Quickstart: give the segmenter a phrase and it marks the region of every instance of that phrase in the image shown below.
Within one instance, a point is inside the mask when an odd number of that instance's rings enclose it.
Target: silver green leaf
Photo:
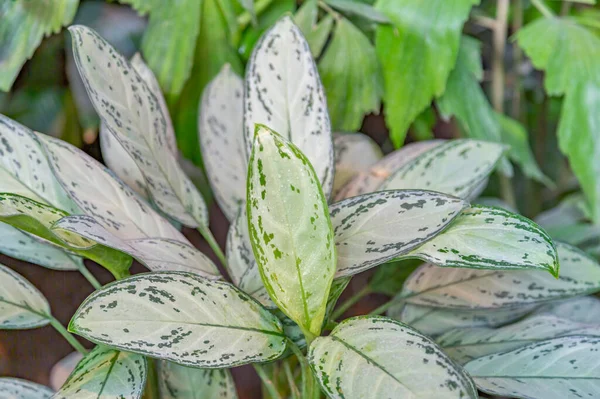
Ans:
[[[442,268],[429,264],[420,267],[407,279],[403,291],[397,296],[397,300],[420,305],[456,309],[495,309],[543,303],[554,300],[586,295],[600,291],[600,266],[595,260],[569,244],[556,243],[561,269],[558,278],[538,270],[520,270],[516,271],[496,270],[479,270],[460,268]]]
[[[264,284],[272,299],[284,313],[298,324],[305,333],[319,335],[324,316],[329,291],[336,267],[336,252],[332,228],[326,201],[316,173],[309,161],[299,148],[265,126],[258,124],[249,164],[247,198],[248,227],[253,250]]]
[[[421,190],[389,190],[353,197],[330,205],[331,224],[333,225],[338,256],[337,271],[336,277],[356,274],[406,253],[419,246],[439,233],[468,205],[466,201],[440,193]]]
[[[368,136],[361,133],[336,133],[334,136],[335,172],[332,195],[335,198],[337,194],[345,185],[359,173],[365,173],[384,156],[377,143]]]
[[[437,191],[463,198],[468,198],[488,176],[494,169],[506,149],[503,145],[490,142],[465,139],[457,139],[448,141],[426,152],[394,172],[381,186],[380,190],[397,189],[424,189]]]
[[[227,369],[208,369],[194,368],[183,366],[167,361],[161,361],[159,364],[159,387],[162,399],[236,399],[238,398],[231,372]]]
[[[245,83],[246,90],[244,104],[244,135],[249,157],[254,138],[256,124],[263,124],[276,131],[293,143],[304,153],[313,166],[326,195],[330,195],[334,174],[334,164],[333,147],[330,122],[327,112],[327,104],[317,68],[311,54],[309,46],[301,32],[289,16],[285,16],[263,35],[255,47],[247,67]]]
[[[600,390],[600,370],[598,366],[600,359],[600,338],[583,336],[570,336],[534,343],[512,351],[495,354],[476,359],[466,364],[465,369],[472,377],[480,390],[494,395],[534,399],[595,398]]]
[[[443,352],[432,340],[406,325],[388,318],[376,316],[365,316],[346,319],[334,329],[329,336],[316,338],[310,346],[308,356],[309,362],[324,391],[331,399],[380,398],[398,398],[402,397],[435,399],[466,398],[474,399],[478,397],[470,378],[446,356]]]
[[[446,267],[461,267],[485,269],[540,269],[548,271],[557,277],[559,270],[559,260],[553,241],[544,230],[528,219],[500,208],[496,208],[480,206],[472,206],[461,213],[446,230],[421,246],[403,257],[407,258],[416,257],[436,265]]]
[[[147,372],[147,366],[146,359],[140,355],[120,351],[98,345],[81,360],[60,390],[54,395],[52,399],[68,399],[72,398],[83,399],[110,399],[114,398],[131,399],[136,399],[141,397],[144,389]]]
[[[36,289],[33,285],[22,276],[3,265],[0,265],[0,329],[26,329],[40,327],[49,324],[50,307],[47,301],[41,292]]]
[[[54,392],[48,387],[29,381],[17,378],[5,377],[0,377],[0,399],[47,399],[51,398]]]
[[[230,222],[234,219],[241,204],[245,203],[245,178],[247,169],[244,138],[243,133],[243,103],[244,87],[243,80],[235,74],[230,65],[226,64],[215,78],[205,87],[200,104],[198,126],[199,140],[202,152],[202,157],[213,192],[220,207]]]
[[[551,302],[540,307],[536,310],[536,314],[549,314],[568,319],[576,323],[595,324],[600,323],[600,299],[594,296],[588,296],[584,297],[574,298],[566,300]]]
[[[95,32],[83,26],[76,25],[69,27],[72,37],[75,60],[85,86],[96,110],[105,124],[107,131],[111,133],[135,161],[145,178],[147,186],[153,201],[161,211],[187,226],[207,228],[208,220],[206,205],[201,195],[183,171],[169,148],[169,133],[167,127],[168,116],[162,110],[156,95],[129,62]]]
[[[78,309],[70,323],[69,329],[91,341],[124,350],[172,361],[187,366],[210,368],[232,367],[252,362],[262,362],[275,359],[286,349],[286,343],[280,322],[257,302],[246,294],[227,283],[213,282],[193,274],[177,272],[156,272],[147,274],[140,274],[105,286],[88,297]]]
[[[536,315],[516,323],[496,329],[490,328],[455,329],[447,332],[439,337],[436,341],[452,359],[463,365],[473,359],[496,353],[509,351],[533,343],[548,339],[574,335],[600,336],[600,320],[593,324],[574,323],[570,320],[552,315]]]

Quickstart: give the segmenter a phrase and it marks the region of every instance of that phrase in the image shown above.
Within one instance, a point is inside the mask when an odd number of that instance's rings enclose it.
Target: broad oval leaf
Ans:
[[[475,191],[494,169],[496,164],[501,158],[506,148],[500,144],[483,141],[464,139],[457,139],[448,141],[424,153],[409,163],[400,168],[381,185],[380,190],[397,189],[426,189],[441,192],[459,197],[466,198]]]
[[[0,399],[47,399],[51,398],[54,392],[49,388],[43,385],[17,378],[5,377],[0,377]]]
[[[336,133],[334,136],[335,172],[332,196],[335,198],[340,190],[352,179],[358,174],[366,172],[383,157],[383,153],[375,141],[365,134],[359,133]]]
[[[24,329],[40,327],[49,324],[50,307],[47,301],[41,292],[22,276],[3,265],[0,265],[0,329]]]
[[[128,351],[172,361],[187,366],[210,368],[232,367],[252,362],[263,362],[277,358],[285,350],[286,344],[281,325],[275,317],[246,294],[227,283],[210,281],[193,274],[177,272],[156,272],[147,274],[140,274],[105,286],[88,297],[79,308],[70,323],[69,329],[91,341]]]
[[[537,315],[516,323],[496,329],[490,328],[458,329],[449,331],[439,337],[436,341],[450,357],[460,364],[464,364],[474,359],[495,353],[505,352],[537,342],[548,339],[574,335],[600,336],[600,320],[593,324],[574,323],[570,320],[551,315]]]
[[[336,253],[333,234],[326,201],[316,174],[309,161],[297,147],[267,127],[258,124],[249,165],[247,199],[248,224],[253,251],[265,286],[271,297],[281,310],[301,327],[305,333],[319,335],[324,316],[329,290],[336,268]]]
[[[490,355],[473,360],[465,365],[465,369],[472,377],[480,390],[495,395],[534,399],[594,398],[600,391],[600,369],[598,365],[600,358],[600,337],[572,336],[548,340],[528,345],[512,351]]]
[[[406,282],[403,291],[397,296],[396,300],[415,304],[436,307],[458,309],[494,309],[528,305],[590,294],[600,291],[600,265],[592,258],[568,244],[557,243],[557,247],[561,269],[560,275],[556,278],[537,270],[506,271],[502,270],[477,270],[461,268],[442,268],[427,264],[416,270]]]
[[[243,101],[244,89],[243,80],[234,73],[229,64],[226,64],[219,73],[204,89],[200,105],[198,125],[199,140],[206,172],[218,204],[230,222],[234,219],[241,204],[245,203],[245,179],[247,167],[243,131]]]
[[[161,211],[187,226],[207,228],[208,223],[207,210],[203,198],[178,164],[177,159],[169,149],[167,118],[160,106],[156,96],[128,61],[95,32],[83,26],[76,25],[69,28],[72,35],[75,60],[85,86],[96,110],[109,131],[133,158],[144,177],[152,199]]]
[[[238,398],[231,372],[227,369],[206,369],[194,368],[183,366],[167,361],[160,361],[158,370],[160,394],[162,399],[194,399],[198,398],[209,399],[236,399]]]
[[[142,356],[131,353],[123,352],[98,345],[81,360],[60,390],[54,395],[52,399],[68,399],[72,398],[85,399],[110,399],[114,398],[133,399],[140,398],[144,389],[147,371],[146,359]]]
[[[309,348],[308,360],[323,389],[330,398],[341,399],[368,398],[398,398],[402,397],[439,399],[446,398],[478,398],[477,393],[469,377],[447,357],[433,341],[405,324],[384,317],[374,316],[349,318],[338,325],[329,336],[316,338]]]
[[[392,190],[377,192],[350,198],[331,205],[330,209],[331,221],[333,225],[338,256],[337,271],[336,277],[356,274],[408,252],[440,233],[468,205],[466,201],[440,193],[420,190]]]
[[[540,269],[549,271],[553,275],[557,276],[559,272],[559,261],[556,249],[552,240],[545,231],[532,221],[528,219],[500,208],[496,208],[480,206],[472,206],[461,213],[446,230],[421,246],[410,252],[405,258],[415,257],[439,266],[448,267],[459,267],[483,269]]]
[[[334,174],[334,162],[332,138],[326,99],[316,66],[305,38],[289,16],[285,16],[263,35],[255,47],[248,65],[245,79],[246,90],[244,104],[244,135],[249,157],[254,140],[256,124],[265,124],[296,145],[306,156],[313,166],[326,196],[331,192]]]

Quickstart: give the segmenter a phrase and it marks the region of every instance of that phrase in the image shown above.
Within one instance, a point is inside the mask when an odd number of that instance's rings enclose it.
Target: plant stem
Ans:
[[[340,14],[323,1],[319,0],[318,3],[319,7],[320,7],[337,20],[339,20],[342,18]]]
[[[569,14],[572,4],[570,1],[563,1],[560,12],[561,17],[562,16],[566,16]]]
[[[367,295],[371,294],[371,289],[369,285],[367,285],[343,303],[333,312],[330,318],[332,320],[336,320],[341,316],[351,307]]]
[[[258,364],[253,364],[255,370],[259,376],[262,382],[264,387],[266,388],[272,399],[282,399],[281,396],[277,390],[274,383],[264,370],[262,366]]]
[[[315,382],[312,373],[305,356],[294,342],[288,339],[288,345],[296,356],[299,362],[301,367],[302,379],[302,399],[313,399],[316,394],[320,392],[318,387],[315,386]],[[307,339],[307,347],[311,346],[310,345],[310,341],[309,343]],[[315,387],[317,392],[315,394]]]
[[[202,236],[207,242],[215,254],[221,262],[228,271],[228,264],[225,256],[216,240],[213,235],[211,231],[207,228],[203,227],[199,227],[198,230]]]
[[[391,300],[386,303],[383,304],[370,312],[368,313],[371,315],[380,315],[384,313],[391,307],[395,305],[399,305],[403,303],[404,299],[404,298],[396,300],[397,299],[392,298]]]
[[[290,388],[291,394],[292,399],[300,399],[300,392],[297,386],[296,385],[295,381],[290,365],[288,361],[284,361],[283,364],[284,370],[288,384]]]
[[[79,271],[86,279],[96,290],[101,288],[102,286],[93,275],[85,266],[82,262],[78,269]]]
[[[81,354],[86,355],[87,351],[77,339],[71,334],[67,330],[54,316],[50,315],[45,315],[54,329],[64,337],[74,349],[81,353]]]
[[[552,10],[545,4],[543,0],[531,0],[532,5],[543,15],[547,18],[551,18],[555,16]]]
[[[511,113],[513,118],[518,121],[521,121],[521,107],[522,89],[520,73],[520,68],[523,58],[523,53],[519,45],[513,45],[513,60],[514,90]],[[519,31],[523,24],[523,7],[522,0],[514,0],[512,13],[513,17],[512,24],[512,28],[513,34]]]
[[[155,360],[150,358],[146,358],[148,366],[146,384],[142,398],[145,399],[158,399],[161,397],[159,392],[157,371],[156,367]]]

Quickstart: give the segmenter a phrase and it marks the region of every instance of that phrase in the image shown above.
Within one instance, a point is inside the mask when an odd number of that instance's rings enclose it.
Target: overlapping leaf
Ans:
[[[227,369],[202,369],[183,366],[167,361],[161,361],[159,364],[159,387],[162,399],[194,399],[198,398],[213,399],[236,399],[238,398],[231,372]]]
[[[373,316],[350,318],[339,324],[328,337],[318,337],[310,346],[308,357],[311,366],[323,389],[330,398],[349,399],[371,397],[447,398],[478,398],[477,393],[469,377],[447,357],[437,345],[428,338],[408,326],[388,318]]]
[[[192,274],[177,272],[156,272],[148,274],[140,274],[105,286],[86,299],[74,316],[69,326],[70,330],[92,341],[131,352],[139,353],[193,367],[216,368],[231,367],[252,362],[262,362],[277,358],[285,349],[286,344],[281,325],[277,319],[245,293],[226,283],[210,281]]]
[[[48,399],[52,397],[53,391],[49,388],[45,386],[29,381],[17,378],[5,377],[0,377],[0,398],[5,399]]]
[[[349,0],[326,0],[326,3],[334,8],[346,13],[364,18],[373,22],[381,24],[390,23],[390,20],[382,13],[368,4],[364,2]]]
[[[342,187],[358,174],[367,172],[369,168],[379,161],[383,157],[383,153],[377,144],[367,135],[360,133],[346,134],[337,132],[334,136],[335,172],[332,196],[335,198]]]
[[[536,314],[549,314],[568,319],[576,323],[592,324],[600,322],[600,299],[594,296],[588,296],[586,297],[575,298],[562,301],[557,301],[549,303],[540,307],[536,310]]]
[[[317,69],[304,36],[288,16],[280,20],[269,30],[265,33],[255,47],[247,68],[246,79],[246,90],[244,104],[244,135],[249,156],[254,138],[256,124],[264,124],[295,144],[306,156],[313,166],[325,193],[328,197],[332,187],[334,171],[334,161],[330,122],[327,112],[327,104]]]
[[[40,327],[49,323],[48,316],[50,313],[50,307],[44,296],[22,276],[5,266],[0,265],[0,329],[24,329]]]
[[[294,21],[305,37],[308,43],[314,58],[317,59],[321,53],[329,36],[333,23],[333,18],[330,14],[322,18],[317,24],[318,10],[317,0],[308,0],[303,2],[294,16]]]

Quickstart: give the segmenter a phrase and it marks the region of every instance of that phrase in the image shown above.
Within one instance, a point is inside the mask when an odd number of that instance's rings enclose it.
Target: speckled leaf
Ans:
[[[441,336],[436,341],[450,357],[460,364],[464,364],[474,359],[495,353],[509,351],[533,343],[548,339],[574,335],[600,336],[600,320],[595,324],[576,323],[566,319],[551,315],[537,315],[516,323],[496,329],[490,328],[456,329],[447,332]]]
[[[331,399],[388,398],[474,399],[478,397],[474,386],[469,377],[447,357],[433,341],[410,327],[394,320],[378,316],[354,317],[345,320],[334,329],[329,336],[316,338],[309,348],[308,359],[312,368],[324,391]]]
[[[69,28],[72,35],[75,60],[85,86],[95,108],[108,130],[133,158],[145,178],[147,186],[154,202],[160,210],[187,226],[205,228],[208,223],[206,206],[200,194],[178,164],[177,159],[169,149],[169,133],[167,127],[168,115],[165,115],[155,94],[129,62],[93,31],[86,27],[77,25]]]
[[[69,329],[91,341],[131,352],[139,353],[193,367],[216,368],[232,367],[252,362],[262,362],[275,359],[285,350],[286,344],[281,325],[277,319],[249,296],[227,283],[210,281],[193,274],[177,272],[156,272],[147,274],[140,274],[105,286],[88,297],[79,308],[70,323]]]
[[[332,196],[335,198],[344,185],[360,173],[365,173],[384,156],[377,143],[368,136],[361,133],[352,133],[346,134],[337,132],[334,136],[335,172]]]
[[[326,195],[331,192],[334,174],[334,164],[333,147],[329,117],[327,113],[327,103],[316,66],[305,38],[289,16],[281,18],[270,30],[265,33],[255,47],[248,65],[246,75],[244,109],[244,132],[248,156],[254,140],[255,124],[263,124],[278,132],[284,137],[295,144],[306,156],[313,166]]]
[[[167,361],[161,361],[159,364],[159,386],[162,399],[236,399],[238,398],[231,372],[227,369],[202,369],[183,366]]]
[[[68,231],[53,228],[58,221],[68,216],[68,214],[58,209],[15,194],[0,193],[0,221],[10,225],[57,246],[97,262],[106,268],[117,278],[121,278],[127,274],[132,261],[130,256],[121,252],[95,242],[79,234]]]
[[[61,389],[54,395],[52,399],[68,399],[72,398],[83,399],[111,399],[115,398],[130,399],[140,398],[144,389],[147,373],[146,359],[142,356],[136,354],[123,352],[98,345],[77,364],[75,369]]]
[[[528,219],[500,208],[495,208],[480,206],[474,206],[465,210],[453,222],[448,229],[414,250],[404,257],[416,257],[439,266],[450,267],[462,267],[484,269],[540,269],[549,271],[552,275],[558,275],[559,269],[558,256],[552,240],[545,231],[532,221]]]
[[[536,314],[549,314],[568,319],[574,322],[579,323],[596,324],[600,323],[600,299],[594,296],[588,296],[586,297],[574,298],[562,301],[557,301],[549,303],[539,307],[536,311]]]
[[[209,181],[218,204],[230,221],[235,218],[240,205],[245,202],[245,193],[246,159],[243,131],[243,97],[244,91],[243,80],[234,73],[229,64],[226,64],[215,78],[205,87],[200,104],[198,126],[199,140],[201,147],[203,160]]]
[[[356,274],[385,262],[408,252],[440,233],[468,204],[466,201],[440,193],[420,190],[389,190],[353,197],[330,205],[331,224],[333,225],[338,256],[336,277]]]
[[[592,258],[568,244],[556,243],[561,267],[558,279],[539,270],[521,270],[517,271],[495,270],[479,270],[460,268],[442,268],[428,264],[417,269],[407,281],[403,291],[397,297],[409,303],[436,307],[460,309],[492,309],[527,305],[589,294],[600,291],[600,265]]]
[[[50,388],[33,382],[21,379],[8,377],[0,377],[0,399],[49,399],[54,393]]]
[[[397,189],[424,189],[438,191],[466,199],[488,176],[493,170],[506,148],[502,145],[496,143],[465,139],[450,140],[428,151],[397,170],[381,185],[380,190]]]
[[[534,399],[594,398],[600,391],[600,337],[570,336],[542,341],[508,352],[491,355],[474,360],[465,365],[465,369],[472,377],[480,390],[494,395]]]
[[[40,327],[49,323],[48,316],[50,313],[50,307],[44,296],[28,281],[22,276],[5,266],[0,265],[0,329],[24,329]]]
[[[265,126],[258,124],[249,165],[247,199],[248,224],[253,251],[265,286],[271,297],[281,310],[301,327],[305,333],[316,335],[320,333],[329,291],[336,267],[336,253],[333,234],[326,201],[317,176],[309,161],[299,148]]]

